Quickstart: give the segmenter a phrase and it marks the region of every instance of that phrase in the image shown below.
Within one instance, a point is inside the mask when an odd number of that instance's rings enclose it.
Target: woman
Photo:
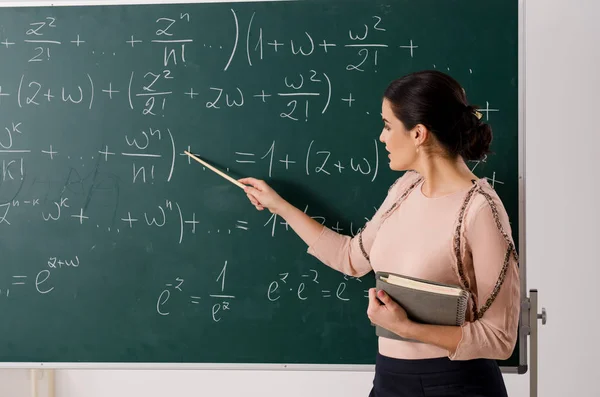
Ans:
[[[348,275],[360,277],[371,271],[387,271],[439,282],[459,285],[471,292],[466,322],[461,326],[443,326],[420,324],[411,321],[402,307],[393,301],[382,291],[369,290],[368,316],[371,321],[400,335],[420,342],[401,341],[380,337],[375,376],[371,396],[507,396],[506,389],[496,360],[510,357],[515,346],[518,328],[520,297],[517,257],[507,214],[500,199],[485,178],[477,178],[466,165],[465,160],[481,159],[488,152],[492,137],[491,127],[481,121],[481,114],[468,104],[464,90],[454,79],[438,71],[421,71],[393,81],[385,91],[382,103],[383,130],[379,138],[389,153],[389,166],[395,171],[407,171],[391,186],[383,203],[372,218],[355,237],[341,235],[322,225],[288,203],[262,180],[242,178],[249,201],[259,210],[267,209],[283,218],[308,245],[308,252],[329,266]]]

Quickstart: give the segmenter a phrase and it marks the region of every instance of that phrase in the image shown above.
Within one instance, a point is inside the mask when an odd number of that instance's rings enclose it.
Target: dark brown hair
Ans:
[[[384,96],[391,104],[392,109],[395,115],[404,125],[409,130],[420,124],[424,125],[434,135],[450,156],[455,157],[460,154],[465,160],[477,160],[481,159],[490,152],[489,148],[492,141],[492,128],[477,117],[476,112],[477,106],[468,104],[464,90],[456,80],[448,75],[435,70],[428,70],[410,74],[391,82],[385,91]]]

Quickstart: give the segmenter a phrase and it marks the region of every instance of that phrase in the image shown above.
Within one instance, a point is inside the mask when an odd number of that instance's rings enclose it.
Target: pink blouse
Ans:
[[[325,226],[316,241],[309,245],[308,252],[330,267],[350,276],[360,277],[372,271],[385,271],[462,286],[471,292],[472,298],[467,309],[467,319],[462,326],[462,337],[454,354],[434,345],[379,338],[379,352],[383,355],[396,358],[413,359],[448,356],[452,361],[479,358],[506,359],[511,356],[517,339],[520,303],[518,260],[512,237],[508,216],[498,195],[485,179],[476,180],[472,187],[438,198],[428,198],[421,191],[423,179],[417,172],[409,171],[399,178],[389,190],[387,197],[373,217],[355,237],[338,234]],[[486,303],[492,295],[494,301]],[[501,285],[494,290],[500,279]]]

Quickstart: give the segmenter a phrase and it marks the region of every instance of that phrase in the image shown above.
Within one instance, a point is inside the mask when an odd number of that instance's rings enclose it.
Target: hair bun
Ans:
[[[385,105],[390,106],[396,118],[402,122],[408,131],[421,124],[436,137],[436,144],[440,146],[441,152],[451,158],[461,157],[466,160],[478,160],[483,158],[489,151],[492,138],[492,130],[475,106],[469,105],[465,91],[458,81],[451,76],[438,70],[424,70],[409,74],[393,81],[389,84],[384,93]]]
[[[477,110],[477,106],[469,105],[465,107],[462,119],[459,123],[460,138],[458,152],[465,160],[481,160],[486,154],[490,153],[490,147],[492,140],[492,131],[490,126],[482,121],[481,114]]]

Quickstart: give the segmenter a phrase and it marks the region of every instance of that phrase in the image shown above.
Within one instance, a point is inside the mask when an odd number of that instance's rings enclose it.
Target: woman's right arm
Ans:
[[[314,256],[326,265],[347,275],[355,277],[359,277],[368,273],[371,269],[370,263],[358,249],[357,245],[359,237],[352,237],[338,233],[322,225],[297,208],[286,202],[282,208],[280,214],[286,221],[306,243],[309,246],[307,252]]]
[[[279,196],[266,182],[253,178],[244,178],[239,180],[242,184],[251,185],[245,188],[245,192],[253,205],[259,210],[267,208],[270,212],[281,216],[308,246],[307,252],[314,256],[326,265],[349,276],[359,277],[368,273],[372,269],[369,258],[369,252],[375,237],[380,219],[380,211],[369,221],[356,236],[352,237],[338,233],[324,226]],[[394,195],[388,195],[384,207],[390,207],[386,203]]]
[[[287,223],[308,246],[317,240],[324,226],[282,198],[264,181],[253,178],[243,178],[238,181],[246,185],[245,191],[252,204],[259,210],[263,210],[266,208],[272,213],[276,214],[284,219]]]

